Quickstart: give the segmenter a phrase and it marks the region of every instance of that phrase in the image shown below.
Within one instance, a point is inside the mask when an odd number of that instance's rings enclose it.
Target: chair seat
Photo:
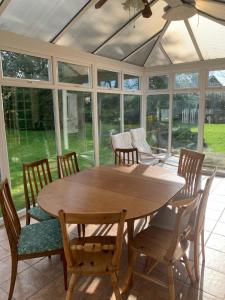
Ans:
[[[166,255],[171,243],[172,238],[173,240],[174,234],[173,230],[169,230],[160,228],[154,226],[150,226],[135,236],[134,240],[131,243],[131,247],[137,250],[138,252],[143,253],[160,262],[166,262]],[[177,246],[173,258],[171,262],[179,260],[184,254],[188,247],[188,241],[184,240]]]
[[[167,206],[160,209],[157,214],[156,214],[151,218],[150,225],[153,226],[163,229],[168,230],[172,230],[175,228],[175,224],[177,215],[177,211],[176,209],[171,207],[172,206]]]
[[[75,261],[75,265],[71,270],[68,266],[69,271],[80,274],[105,274],[111,272],[115,272],[116,268],[112,264],[113,250],[102,250],[98,252],[87,252],[83,250],[71,250]],[[71,245],[83,245],[86,243],[99,243],[104,245],[111,244],[115,243],[115,237],[107,236],[93,236],[95,237],[89,236],[91,237],[86,237],[77,239],[77,238],[71,241]]]
[[[53,217],[38,206],[35,206],[28,210],[29,215],[39,221],[43,221],[52,219]]]
[[[58,220],[54,219],[46,221],[25,226],[21,230],[18,246],[18,255],[25,255],[41,253],[58,250],[62,249],[63,247],[60,224]]]

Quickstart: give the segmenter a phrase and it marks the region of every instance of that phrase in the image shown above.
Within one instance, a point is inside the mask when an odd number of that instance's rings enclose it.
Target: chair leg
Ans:
[[[80,239],[81,235],[81,224],[77,224],[78,236]]]
[[[131,250],[130,248],[130,255],[131,255],[129,260],[127,269],[124,282],[122,288],[121,287],[121,292],[123,293],[127,292],[130,287],[131,287],[133,278],[133,269],[137,256],[137,252],[135,250]]]
[[[73,273],[72,273],[69,284],[69,288],[68,288],[66,296],[66,300],[72,300],[73,295],[73,291],[77,280],[77,275]]]
[[[122,299],[119,289],[118,285],[118,281],[116,273],[111,273],[111,280],[113,289],[116,299],[117,300],[122,300]]]
[[[82,224],[82,232],[84,238],[85,236],[85,224]]]
[[[8,300],[11,300],[12,298],[15,285],[15,284],[17,273],[18,262],[17,259],[16,259],[12,257],[12,260],[11,265],[12,263],[11,270],[11,274],[10,289],[9,293]]]
[[[27,212],[26,215],[26,225],[30,225],[30,216]]]
[[[202,253],[203,261],[205,261],[205,248],[204,233],[204,227],[201,233],[201,241]]]
[[[170,265],[167,267],[168,271],[167,269],[168,273],[168,280],[169,296],[169,300],[175,300],[175,292],[174,283],[173,274],[173,270],[171,265]]]
[[[197,238],[199,237],[195,238],[194,243],[194,263],[195,277],[198,282],[199,278],[199,238]]]
[[[67,264],[64,253],[63,253],[61,257],[62,259],[63,266],[64,280],[64,287],[67,292],[68,287],[67,278]]]
[[[183,256],[183,258],[187,272],[191,281],[191,283],[194,283],[195,280],[194,279],[192,271],[190,266],[189,261],[187,257],[186,252]]]

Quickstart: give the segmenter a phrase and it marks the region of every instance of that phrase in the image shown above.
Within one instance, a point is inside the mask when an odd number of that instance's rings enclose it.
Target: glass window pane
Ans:
[[[149,89],[152,90],[161,90],[168,89],[168,82],[169,76],[167,75],[160,75],[156,76],[150,76],[149,79]]]
[[[224,157],[225,149],[225,92],[213,92],[206,95],[205,114],[204,137],[204,151],[206,155],[204,162],[205,165],[212,167],[216,166],[221,170],[225,171],[225,155]]]
[[[59,82],[70,83],[87,86],[91,85],[90,84],[90,68],[88,67],[75,64],[68,63],[62,62],[58,62],[58,78]]]
[[[152,6],[152,16],[149,18],[143,18],[141,14],[134,22],[132,22],[122,30],[119,32],[101,48],[95,53],[107,57],[122,60],[139,47],[141,46],[162,29],[166,22],[162,17],[164,10],[165,4],[163,1],[159,1]]]
[[[61,141],[63,153],[74,151],[78,154],[78,162],[80,169],[91,167],[94,165],[93,139],[92,112],[92,104],[91,93],[87,92],[70,91],[64,90],[59,90],[59,107],[60,119],[61,137]]]
[[[167,65],[171,64],[170,60],[168,58],[159,47],[155,47],[145,63],[145,65],[143,66],[147,67],[163,65]]]
[[[118,80],[119,74],[116,72],[110,71],[99,69],[98,69],[97,73],[97,77],[98,85],[99,87],[110,88],[118,88],[119,86],[119,78]]]
[[[173,117],[172,140],[172,147],[174,150],[178,150],[183,147],[191,149],[197,149],[198,131],[198,125],[199,103],[199,94],[195,93],[190,93],[186,94],[175,94],[173,98]]]
[[[165,149],[168,148],[168,131],[169,109],[169,96],[170,95],[167,94],[163,95],[149,95],[147,98],[147,112],[146,123],[147,139],[150,145],[153,146],[163,148]]]
[[[224,58],[225,40],[225,26],[215,21],[213,21],[206,17],[206,18],[200,15],[196,15],[189,19],[189,21],[192,29],[197,42],[204,59],[206,60],[209,59]]]
[[[16,207],[18,209],[24,208],[25,204],[24,196],[23,181],[22,164],[25,162],[30,162],[45,158],[49,159],[51,171],[54,178],[57,178],[56,155],[55,130],[54,122],[53,99],[51,90],[43,89],[26,88],[6,87],[2,87],[3,97],[3,102],[6,132],[9,160],[11,183],[12,181],[12,192]]]
[[[120,132],[120,95],[116,94],[98,93],[98,112],[99,134],[100,156],[100,163],[102,164],[113,163],[114,159],[114,155],[112,150],[111,141],[111,137],[110,139],[111,134],[115,134]]]
[[[140,88],[140,77],[135,75],[124,74],[124,89],[129,90],[139,90]]]
[[[141,101],[141,97],[137,95],[124,95],[124,131],[128,131],[133,128],[137,128],[140,127],[140,113]]]
[[[225,70],[217,70],[213,71],[209,71],[208,76],[208,86],[211,87],[220,87],[225,86]]]
[[[49,60],[45,58],[42,58],[33,56],[4,50],[5,51],[1,51],[2,66],[3,72],[3,76],[5,77],[9,77],[25,79],[40,80],[48,81],[49,79]]]
[[[127,22],[136,12],[135,10],[127,11],[122,8],[122,4],[125,0],[118,0],[116,1],[108,1],[99,9],[95,9],[94,4],[82,15],[78,18],[73,26],[69,30],[65,32],[62,36],[57,42],[58,46],[59,45],[70,47],[73,46],[89,52],[93,52],[96,49],[106,40]]]
[[[60,31],[89,0],[76,0],[40,1],[20,0],[18,1],[11,1],[4,12],[0,17],[0,28],[8,31],[15,32],[22,35],[29,36],[34,38],[38,38],[48,42],[52,40]]]
[[[175,78],[175,88],[179,89],[192,88],[197,88],[198,86],[198,73],[176,73]]]
[[[198,61],[199,57],[198,56],[187,29],[183,21],[174,21],[176,22],[171,22],[167,30],[162,39],[162,45],[168,55],[173,63],[181,63],[194,61]],[[205,33],[207,32],[206,30]]]

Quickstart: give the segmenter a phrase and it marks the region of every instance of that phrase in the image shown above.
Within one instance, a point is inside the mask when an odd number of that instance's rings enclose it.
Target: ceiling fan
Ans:
[[[191,17],[197,13],[196,5],[196,1],[194,0],[163,0],[168,4],[164,9],[164,13],[162,17],[166,20],[170,21],[174,21],[187,19]]]
[[[146,18],[150,18],[152,14],[151,8],[149,3],[148,0],[125,0],[123,4],[122,2],[123,7],[125,10],[130,8],[132,7],[138,9],[140,9],[141,12],[143,17]],[[95,8],[98,9],[102,7],[108,0],[100,0],[95,4]]]

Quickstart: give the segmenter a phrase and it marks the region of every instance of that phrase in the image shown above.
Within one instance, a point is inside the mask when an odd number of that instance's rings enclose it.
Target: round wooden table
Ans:
[[[185,180],[181,177],[174,174],[169,170],[165,168],[157,166],[133,165],[128,167],[106,166],[95,167],[78,173],[74,175],[57,180],[44,187],[38,196],[37,201],[41,208],[57,218],[59,209],[62,209],[66,212],[75,213],[113,212],[121,211],[123,208],[127,209],[127,220],[140,218],[155,212],[163,206],[184,186]]]

